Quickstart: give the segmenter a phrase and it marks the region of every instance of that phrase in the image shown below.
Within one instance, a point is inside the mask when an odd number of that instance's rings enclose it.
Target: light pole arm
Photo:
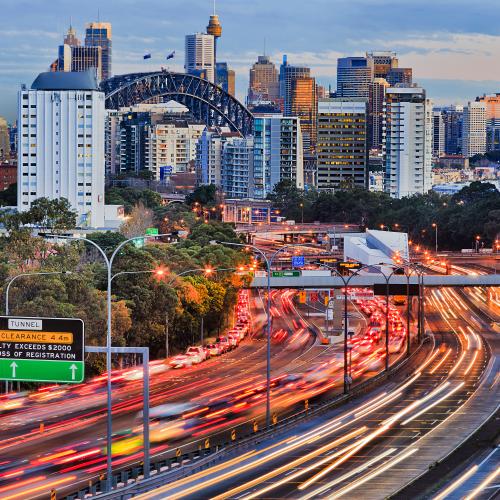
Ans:
[[[56,271],[54,272],[48,272],[26,273],[22,273],[15,276],[9,281],[6,288],[5,305],[5,313],[8,317],[10,311],[9,310],[9,297],[10,287],[14,281],[21,277],[29,276],[42,275],[52,275],[65,274],[69,274],[69,272],[63,271]]]

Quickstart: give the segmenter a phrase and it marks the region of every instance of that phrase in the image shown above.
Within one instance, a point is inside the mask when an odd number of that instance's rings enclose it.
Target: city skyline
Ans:
[[[500,6],[489,0],[484,0],[471,6],[462,1],[407,2],[404,7],[391,0],[380,2],[361,0],[349,5],[323,0],[314,0],[305,12],[297,1],[286,2],[279,0],[272,3],[256,0],[250,10],[246,1],[217,1],[217,12],[224,30],[218,45],[218,60],[227,62],[236,72],[236,96],[243,101],[247,91],[250,67],[264,51],[264,38],[267,53],[277,65],[286,53],[290,64],[307,65],[319,84],[335,87],[337,57],[364,55],[367,50],[392,50],[397,51],[401,66],[413,68],[415,82],[423,86],[436,104],[463,104],[479,95],[495,92],[500,88],[500,70],[494,62],[500,46],[500,38],[487,19],[500,11]],[[135,71],[148,71],[165,65],[176,71],[183,71],[184,55],[183,47],[185,34],[204,31],[213,5],[209,0],[192,0],[188,3],[177,0],[170,0],[167,6],[155,1],[148,3],[148,10],[130,3],[120,10],[116,1],[109,2],[105,9],[100,9],[99,20],[113,24],[113,74]],[[6,6],[4,12],[11,23],[0,30],[3,36],[0,42],[0,114],[13,121],[16,115],[16,96],[20,83],[31,84],[38,73],[47,69],[57,54],[57,49],[71,21],[79,37],[83,38],[86,23],[98,20],[98,3],[92,0],[81,6],[72,3],[59,7],[54,3],[50,9],[28,0],[22,20],[15,14],[18,7]],[[173,49],[177,56],[167,64],[166,57]],[[152,59],[143,62],[144,53],[152,53]],[[454,15],[452,20],[449,15],[451,7]],[[484,16],[484,9],[488,10],[489,16]],[[276,19],[283,20],[277,26]]]

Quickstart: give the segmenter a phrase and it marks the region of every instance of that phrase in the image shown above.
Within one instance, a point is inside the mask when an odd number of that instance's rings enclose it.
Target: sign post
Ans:
[[[35,318],[9,317],[3,316],[0,319],[0,380],[40,382],[80,383],[84,380],[84,325],[81,319]]]

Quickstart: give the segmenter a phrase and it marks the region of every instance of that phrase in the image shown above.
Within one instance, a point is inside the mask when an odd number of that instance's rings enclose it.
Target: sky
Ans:
[[[484,93],[500,92],[500,0],[217,0],[216,8],[224,31],[218,45],[217,60],[227,62],[236,72],[236,96],[243,100],[248,86],[248,70],[266,45],[266,52],[278,66],[284,54],[288,54],[289,64],[308,65],[320,84],[335,87],[336,63],[338,57],[362,55],[367,51],[390,50],[398,52],[400,67],[413,67],[414,80],[427,89],[428,96],[438,105],[465,103]],[[46,71],[57,55],[57,46],[61,43],[70,21],[82,40],[85,23],[99,19],[113,24],[113,74],[120,74],[129,72],[154,70],[163,65],[174,71],[182,71],[184,60],[184,34],[204,31],[212,10],[212,0],[85,0],[0,0],[3,21],[0,26],[0,115],[12,121],[16,118],[17,93],[22,82],[30,85],[39,72]],[[176,57],[167,64],[165,57],[174,49]],[[152,58],[144,62],[143,54],[151,52]]]

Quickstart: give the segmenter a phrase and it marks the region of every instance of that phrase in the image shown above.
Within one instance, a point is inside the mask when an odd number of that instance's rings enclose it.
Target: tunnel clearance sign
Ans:
[[[81,383],[84,378],[84,325],[82,320],[76,319],[4,317],[0,317],[0,379],[37,382]]]

